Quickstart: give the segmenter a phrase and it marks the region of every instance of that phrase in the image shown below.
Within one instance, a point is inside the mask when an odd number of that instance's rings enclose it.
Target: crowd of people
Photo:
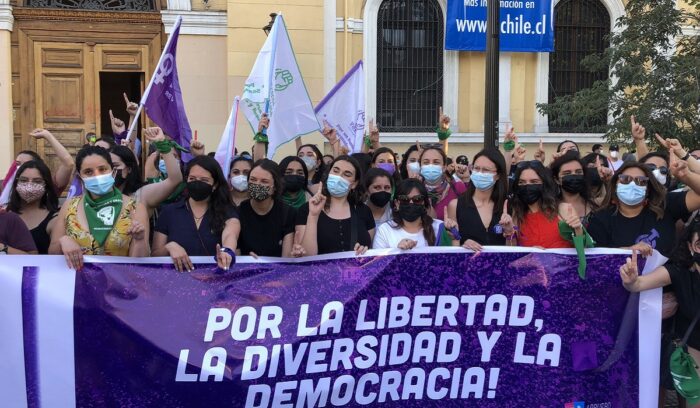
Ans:
[[[80,269],[85,255],[168,256],[178,271],[194,271],[192,256],[212,256],[224,271],[234,263],[236,255],[298,257],[349,251],[359,255],[371,248],[397,248],[404,250],[434,246],[459,246],[478,253],[485,246],[519,246],[543,248],[569,248],[578,240],[586,246],[633,249],[633,256],[619,269],[625,286],[632,292],[666,285],[677,294],[676,331],[682,334],[700,309],[700,273],[700,227],[696,219],[700,204],[700,148],[684,146],[677,140],[656,136],[660,151],[648,151],[646,130],[632,118],[631,133],[637,156],[619,157],[619,146],[612,144],[605,155],[601,144],[594,145],[591,152],[582,152],[574,141],[562,141],[548,158],[541,143],[530,158],[512,128],[499,147],[482,150],[471,158],[446,156],[446,143],[412,145],[403,153],[380,144],[378,128],[371,126],[362,153],[347,154],[332,127],[322,131],[334,153],[326,156],[316,144],[298,144],[297,155],[283,158],[279,163],[266,159],[264,138],[259,138],[250,153],[240,152],[225,171],[199,141],[194,140],[188,153],[157,128],[144,129],[148,154],[140,161],[142,145],[134,137],[125,133],[125,123],[112,116],[113,137],[90,135],[74,159],[49,131],[37,128],[31,135],[50,144],[60,164],[53,172],[35,151],[20,151],[13,164],[14,176],[6,178],[3,189],[10,189],[8,206],[0,212],[0,251],[9,254],[62,254],[71,268]],[[649,275],[638,277],[637,256],[648,256],[655,250],[674,260]],[[76,176],[84,192],[60,203],[59,198]],[[700,357],[700,330],[694,329],[688,345]],[[270,121],[264,116],[257,131],[263,135]],[[450,118],[441,116],[437,132]],[[131,114],[135,105],[127,100],[127,111]],[[185,162],[185,153],[193,157]]]

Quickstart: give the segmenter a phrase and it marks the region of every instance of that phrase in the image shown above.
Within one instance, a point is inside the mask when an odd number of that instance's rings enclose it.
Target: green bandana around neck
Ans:
[[[122,194],[118,189],[114,188],[111,193],[107,194],[96,199],[92,199],[89,193],[84,194],[84,208],[90,233],[100,247],[102,247],[118,218],[120,214],[122,206]]]
[[[290,193],[284,193],[281,197],[283,202],[295,209],[299,209],[301,206],[307,202],[306,197],[304,190],[297,191],[296,197],[292,197]]]

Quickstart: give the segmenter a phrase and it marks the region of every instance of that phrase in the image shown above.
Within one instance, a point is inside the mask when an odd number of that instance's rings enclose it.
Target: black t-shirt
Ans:
[[[325,212],[321,212],[317,226],[317,236],[318,254],[324,254],[354,250],[355,242],[351,242],[352,226],[351,218],[340,220],[330,218]],[[364,246],[371,247],[372,241],[369,231],[375,228],[375,222],[371,211],[365,204],[358,204],[350,210],[354,212],[357,225],[357,242]],[[296,225],[306,225],[309,211],[308,202],[300,207],[297,213]]]
[[[264,215],[260,215],[254,211],[249,200],[242,202],[239,208],[241,227],[241,232],[239,237],[238,246],[242,255],[249,255],[251,251],[260,256],[267,256],[282,257],[282,244],[285,236],[295,231],[295,210],[281,201],[275,201],[272,207],[268,213]]]
[[[505,239],[502,232],[496,232],[498,224],[502,215],[502,211],[493,214],[489,226],[488,231],[484,226],[478,211],[472,198],[468,198],[465,193],[458,198],[457,209],[457,221],[461,238],[460,243],[462,244],[470,239],[477,242],[482,245],[505,245]]]
[[[669,192],[666,197],[666,206],[663,218],[659,220],[654,212],[646,206],[637,217],[628,218],[622,215],[614,205],[594,213],[591,217],[587,230],[596,243],[596,247],[609,247],[613,248],[628,247],[640,242],[646,242],[663,255],[669,257],[675,245],[676,239],[676,221],[680,219],[687,219],[690,215],[685,200],[687,192]]]
[[[187,205],[187,200],[164,206],[160,213],[155,230],[167,236],[167,242],[175,242],[184,248],[189,256],[214,256],[216,253],[216,245],[221,243],[221,233],[215,234],[212,229],[211,224],[211,215],[209,209],[204,215],[199,227],[197,228],[192,214]],[[231,205],[226,211],[226,220],[239,217]]]
[[[671,278],[671,288],[675,293],[679,307],[675,315],[675,337],[682,338],[693,320],[700,309],[700,273],[682,266],[669,262],[665,266],[669,273]],[[689,337],[688,345],[696,349],[700,350],[700,321],[694,328]]]

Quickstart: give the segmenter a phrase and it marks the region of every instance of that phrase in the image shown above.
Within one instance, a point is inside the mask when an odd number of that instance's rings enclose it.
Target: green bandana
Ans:
[[[504,150],[507,152],[508,152],[512,151],[515,147],[515,141],[511,140],[508,140],[503,143]]]
[[[451,130],[447,129],[442,129],[439,125],[436,129],[437,136],[440,141],[443,141],[449,138],[452,134]]]
[[[105,195],[93,200],[89,193],[84,194],[84,208],[90,232],[97,243],[101,248],[112,229],[120,214],[122,206],[122,194],[118,189],[114,188],[111,193]]]
[[[587,264],[585,253],[585,248],[590,248],[594,247],[595,243],[584,227],[583,230],[583,235],[577,236],[572,228],[564,221],[560,220],[558,225],[561,238],[573,243],[576,250],[579,263],[578,272],[580,279],[585,279]]]
[[[295,209],[299,209],[301,206],[307,202],[306,195],[303,190],[297,191],[296,197],[292,197],[289,193],[284,193],[281,198],[283,202]]]

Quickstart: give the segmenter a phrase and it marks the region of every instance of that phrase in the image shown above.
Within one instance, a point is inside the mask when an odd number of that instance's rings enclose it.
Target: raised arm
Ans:
[[[322,188],[319,188],[318,192],[308,201],[309,211],[306,226],[304,230],[301,246],[304,248],[306,255],[310,256],[318,254],[317,229],[319,216],[325,205],[326,198],[322,193]]]
[[[263,130],[268,129],[269,127],[269,119],[267,114],[263,113],[259,121],[258,126],[258,130],[254,138],[255,142],[254,147],[253,157],[253,161],[256,162],[261,159],[265,159],[267,152],[267,136],[263,135]]]
[[[59,159],[60,164],[57,170],[54,174],[54,181],[59,192],[64,190],[70,183],[75,169],[75,162],[72,156],[67,150],[57,139],[52,133],[45,129],[36,129],[29,134],[36,139],[43,139],[47,141],[53,150],[55,155]]]
[[[152,127],[143,130],[144,134],[159,150],[161,156],[165,162],[168,177],[160,182],[151,184],[143,185],[140,199],[145,205],[149,209],[157,207],[164,201],[175,191],[182,181],[183,178],[179,163],[173,151],[172,145],[168,143],[161,129],[157,127]],[[148,163],[151,162],[149,157]]]
[[[337,135],[337,130],[331,127],[329,123],[324,120],[324,127],[322,131],[322,135],[326,138],[331,146],[333,153],[332,153],[334,158],[340,156],[340,146],[341,146],[339,137]]]
[[[129,249],[129,257],[146,257],[150,256],[149,233],[149,222],[147,212],[145,207],[142,203],[137,203],[136,208],[132,216],[132,223],[128,232],[132,237]]]
[[[637,157],[640,158],[644,156],[649,153],[649,150],[645,140],[646,133],[645,128],[638,123],[634,115],[630,116],[631,127],[631,131],[632,135],[635,145],[637,153]]]

